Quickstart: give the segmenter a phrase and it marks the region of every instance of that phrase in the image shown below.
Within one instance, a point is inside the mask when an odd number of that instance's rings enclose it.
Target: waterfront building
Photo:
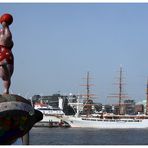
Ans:
[[[135,114],[144,114],[144,105],[142,104],[136,104],[135,107]]]

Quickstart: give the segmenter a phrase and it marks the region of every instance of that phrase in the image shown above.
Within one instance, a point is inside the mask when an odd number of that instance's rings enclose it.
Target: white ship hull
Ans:
[[[60,117],[55,116],[51,115],[43,115],[43,119],[39,122],[34,125],[36,127],[47,127],[51,126],[50,123],[53,123],[55,125],[56,123],[56,126],[59,126],[59,124],[61,121]]]
[[[43,119],[39,122],[35,124],[35,126],[48,127],[49,127],[49,123],[60,123],[61,121],[61,116],[53,115],[47,115],[43,114]]]
[[[53,122],[60,122],[61,121],[60,117],[65,114],[64,113],[61,109],[55,108],[48,108],[47,105],[38,103],[38,104],[35,105],[34,108],[42,112],[43,114],[43,119],[39,122],[48,122],[46,123]],[[46,106],[43,106],[44,105]]]
[[[46,107],[40,107],[40,104],[37,106],[34,107],[43,113],[43,119],[39,122],[35,124],[35,126],[48,127],[53,123],[58,125],[61,121],[61,119],[60,119],[62,115],[64,115],[63,111],[59,109],[50,108]]]
[[[148,128],[148,119],[108,119],[92,118],[79,117],[71,116],[67,116],[63,117],[63,120],[67,122],[71,127],[75,127],[88,128],[108,128],[106,129],[111,128],[119,129],[124,128]]]
[[[39,122],[48,122],[49,124],[50,120],[52,122],[60,122],[62,120],[58,117],[53,115],[43,115],[43,119]]]

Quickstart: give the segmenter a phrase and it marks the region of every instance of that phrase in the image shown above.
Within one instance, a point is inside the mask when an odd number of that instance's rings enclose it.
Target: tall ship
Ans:
[[[90,93],[90,88],[91,84],[89,82],[89,72],[87,72],[87,78],[86,91],[87,89],[86,97],[85,101],[83,103],[79,103],[79,98],[76,104],[77,108],[77,111],[75,115],[73,116],[62,116],[62,120],[67,122],[71,127],[98,128],[113,128],[117,129],[128,128],[148,128],[148,80],[147,83],[147,93],[146,91],[147,97],[146,109],[145,113],[141,114],[127,114],[123,113],[123,106],[122,99],[126,97],[125,93],[124,95],[122,85],[123,85],[122,78],[122,67],[120,67],[119,84],[118,82],[119,89],[119,93],[114,95],[114,97],[118,97],[119,101],[117,106],[117,113],[108,113],[104,112],[92,113],[91,111],[93,106],[91,102],[92,95]],[[84,108],[82,109],[85,110],[85,116],[84,114],[80,114],[80,108]]]

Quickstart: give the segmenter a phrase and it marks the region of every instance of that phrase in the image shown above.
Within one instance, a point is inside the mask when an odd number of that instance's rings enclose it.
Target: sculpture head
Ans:
[[[13,21],[13,18],[11,14],[6,13],[4,14],[0,17],[0,23],[5,22],[8,24],[6,25],[11,25]]]

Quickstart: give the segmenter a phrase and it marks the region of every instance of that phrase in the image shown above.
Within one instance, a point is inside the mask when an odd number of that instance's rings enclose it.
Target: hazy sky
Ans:
[[[85,88],[79,85],[85,84],[84,76],[85,77],[88,70],[92,78],[90,82],[96,86],[91,87],[91,92],[97,95],[96,101],[98,102],[106,103],[115,100],[107,98],[111,93],[118,93],[117,85],[112,84],[117,82],[120,64],[122,64],[124,72],[125,92],[133,99],[138,101],[146,98],[146,83],[148,76],[148,4],[103,4],[99,3],[93,4],[80,3],[76,4],[55,4],[51,3],[41,4],[30,4],[0,3],[0,14],[6,13],[11,13],[14,18],[14,22],[10,27],[12,31],[14,43],[13,51],[15,59],[15,71],[12,78],[11,90],[15,93],[19,93],[24,96],[30,97],[35,94],[47,95],[51,95],[60,91],[61,94],[67,94],[71,93],[76,94],[85,94]]]

